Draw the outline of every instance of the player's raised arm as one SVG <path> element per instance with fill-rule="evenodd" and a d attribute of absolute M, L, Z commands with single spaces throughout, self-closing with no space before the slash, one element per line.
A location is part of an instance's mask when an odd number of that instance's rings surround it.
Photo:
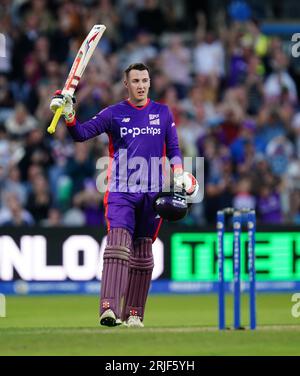
<path fill-rule="evenodd" d="M 74 141 L 81 142 L 85 141 L 89 139 L 97 136 L 104 132 L 109 133 L 111 122 L 111 112 L 109 108 L 103 110 L 91 119 L 83 123 L 81 123 L 76 119 L 76 115 L 75 111 L 74 106 L 75 101 L 73 97 L 68 94 L 63 95 L 60 91 L 56 91 L 56 92 L 51 101 L 50 106 L 51 111 L 54 113 L 56 112 L 58 108 L 62 108 L 62 114 L 65 120 L 67 128 L 70 134 Z"/>

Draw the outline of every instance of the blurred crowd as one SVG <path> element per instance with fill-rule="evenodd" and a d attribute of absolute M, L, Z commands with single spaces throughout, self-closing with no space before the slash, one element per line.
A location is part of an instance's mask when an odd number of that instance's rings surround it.
<path fill-rule="evenodd" d="M 191 17 L 185 1 L 127 0 L 72 1 L 20 0 L 16 1 L 2 0 L 0 4 L 0 32 L 6 36 L 6 57 L 0 57 L 0 225 L 82 226 L 104 224 L 103 195 L 96 190 L 96 161 L 100 157 L 108 154 L 108 139 L 103 135 L 82 144 L 72 143 L 62 121 L 53 137 L 45 131 L 52 117 L 49 107 L 50 99 L 56 89 L 62 88 L 73 60 L 81 43 L 93 24 L 105 24 L 107 29 L 84 74 L 76 95 L 77 118 L 82 122 L 106 107 L 127 97 L 122 81 L 122 71 L 132 62 L 143 62 L 151 68 L 151 99 L 169 105 L 174 115 L 183 156 L 203 156 L 205 160 L 205 194 L 203 203 L 193 206 L 185 222 L 189 224 L 214 224 L 217 210 L 227 206 L 256 208 L 260 223 L 300 223 L 300 112 L 298 95 L 299 91 L 300 73 L 293 65 L 283 40 L 277 37 L 263 35 L 258 20 L 253 18 L 239 22 L 229 18 L 225 8 L 216 11 L 213 23 L 209 22 L 204 12 L 193 13 L 194 25 L 185 21 Z"/>

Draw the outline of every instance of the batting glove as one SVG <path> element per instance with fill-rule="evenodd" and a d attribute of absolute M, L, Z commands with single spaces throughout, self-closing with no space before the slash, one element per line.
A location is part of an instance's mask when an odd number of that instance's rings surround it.
<path fill-rule="evenodd" d="M 184 188 L 184 176 L 182 168 L 174 171 L 174 190 L 177 191 L 182 192 Z"/>
<path fill-rule="evenodd" d="M 75 111 L 73 106 L 75 102 L 75 98 L 73 97 L 69 94 L 68 93 L 64 94 L 61 93 L 61 90 L 57 90 L 52 98 L 50 105 L 50 109 L 54 114 L 58 108 L 63 107 L 63 109 L 62 114 L 67 122 L 71 122 L 74 120 L 75 116 Z"/>
<path fill-rule="evenodd" d="M 199 190 L 199 185 L 195 177 L 190 173 L 185 171 L 185 172 L 174 173 L 174 184 L 175 190 L 180 191 L 184 190 L 189 198 L 191 199 L 195 198 Z"/>

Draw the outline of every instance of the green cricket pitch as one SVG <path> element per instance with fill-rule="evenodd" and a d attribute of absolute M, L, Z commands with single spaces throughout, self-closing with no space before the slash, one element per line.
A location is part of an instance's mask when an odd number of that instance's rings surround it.
<path fill-rule="evenodd" d="M 291 294 L 257 294 L 257 314 L 258 328 L 254 331 L 247 330 L 241 331 L 228 330 L 220 332 L 217 328 L 218 316 L 217 295 L 151 295 L 147 303 L 145 319 L 145 328 L 137 329 L 123 327 L 107 328 L 98 326 L 98 298 L 94 296 L 63 296 L 7 297 L 7 318 L 0 318 L 0 355 L 109 355 L 113 356 L 122 355 L 170 355 L 300 355 L 300 318 L 294 318 L 291 313 Z M 248 325 L 248 296 L 242 296 L 242 313 L 243 325 Z M 228 295 L 226 299 L 227 311 L 227 325 L 232 324 L 232 297 Z"/>

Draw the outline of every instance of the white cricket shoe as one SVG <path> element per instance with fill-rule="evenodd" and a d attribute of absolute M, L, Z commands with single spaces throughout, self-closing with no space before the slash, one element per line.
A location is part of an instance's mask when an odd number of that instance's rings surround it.
<path fill-rule="evenodd" d="M 144 325 L 139 316 L 129 316 L 129 317 L 125 323 L 124 321 L 124 325 L 128 327 L 131 327 L 140 328 L 144 327 Z"/>
<path fill-rule="evenodd" d="M 108 326 L 110 327 L 117 326 L 122 324 L 122 321 L 116 317 L 115 313 L 110 309 L 106 309 L 100 317 L 100 324 L 104 326 Z"/>

